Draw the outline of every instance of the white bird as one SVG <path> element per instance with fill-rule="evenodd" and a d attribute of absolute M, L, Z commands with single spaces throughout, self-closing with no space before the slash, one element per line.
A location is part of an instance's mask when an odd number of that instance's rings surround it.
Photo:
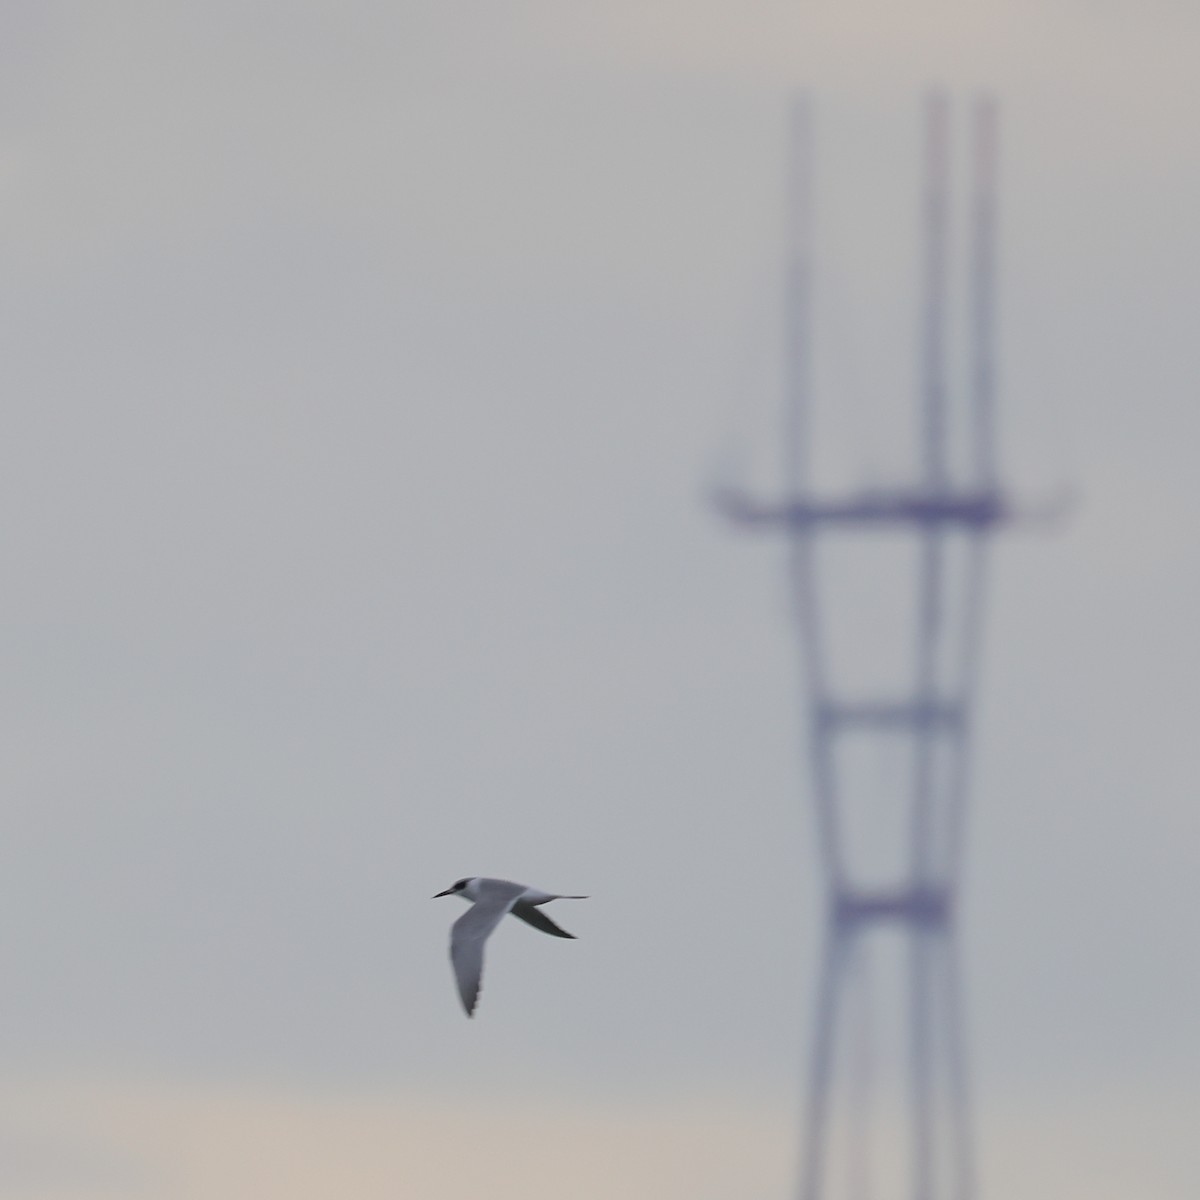
<path fill-rule="evenodd" d="M 449 888 L 433 897 L 458 895 L 472 902 L 472 907 L 452 924 L 450 954 L 462 1003 L 468 1016 L 473 1016 L 479 995 L 483 962 L 484 943 L 506 913 L 510 913 L 542 932 L 558 937 L 574 938 L 539 910 L 538 906 L 559 898 L 581 899 L 588 897 L 551 894 L 507 880 L 483 877 L 468 877 L 459 880 Z"/>

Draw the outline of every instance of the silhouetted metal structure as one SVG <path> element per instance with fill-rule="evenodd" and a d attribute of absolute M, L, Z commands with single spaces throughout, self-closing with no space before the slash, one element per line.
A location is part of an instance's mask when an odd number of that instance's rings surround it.
<path fill-rule="evenodd" d="M 975 1192 L 968 1088 L 953 917 L 961 873 L 967 783 L 989 534 L 1021 515 L 998 484 L 993 435 L 995 402 L 993 338 L 997 136 L 995 103 L 979 97 L 971 105 L 966 292 L 966 383 L 949 387 L 946 338 L 950 273 L 950 106 L 945 96 L 933 93 L 926 101 L 924 120 L 918 465 L 910 485 L 822 497 L 812 486 L 812 119 L 808 100 L 798 100 L 793 113 L 789 259 L 786 278 L 787 356 L 784 498 L 769 504 L 727 487 L 715 499 L 727 516 L 743 526 L 778 528 L 789 537 L 791 586 L 804 661 L 815 820 L 828 899 L 827 929 L 810 1058 L 800 1186 L 800 1200 L 871 1200 L 881 1194 L 869 1047 L 848 1055 L 844 1027 L 865 995 L 868 944 L 878 930 L 898 932 L 907 963 L 900 993 L 908 1055 L 900 1114 L 908 1162 L 898 1192 L 915 1200 L 970 1200 Z M 911 680 L 899 694 L 848 694 L 840 688 L 827 644 L 819 562 L 822 547 L 832 540 L 863 536 L 866 531 L 910 540 L 915 558 Z M 871 804 L 905 807 L 906 842 L 898 878 L 864 880 L 847 843 L 838 748 L 849 738 L 903 740 L 909 765 L 878 788 Z M 950 454 L 950 416 L 967 435 Z M 834 1122 L 839 1123 L 838 1162 L 832 1163 Z"/>

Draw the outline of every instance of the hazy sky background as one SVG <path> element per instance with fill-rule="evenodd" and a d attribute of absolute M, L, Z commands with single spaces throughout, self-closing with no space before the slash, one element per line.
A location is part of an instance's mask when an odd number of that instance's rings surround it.
<path fill-rule="evenodd" d="M 766 1199 L 787 1194 L 821 918 L 780 546 L 733 538 L 701 503 L 710 464 L 735 443 L 767 482 L 777 410 L 784 114 L 790 88 L 808 84 L 820 99 L 820 381 L 840 421 L 820 450 L 831 478 L 893 480 L 905 467 L 881 414 L 912 403 L 918 105 L 924 87 L 991 88 L 1002 98 L 1002 453 L 1006 476 L 1034 496 L 1073 486 L 1081 502 L 1060 535 L 1006 539 L 996 551 L 962 922 L 983 1197 L 1192 1197 L 1200 1056 L 1200 837 L 1193 748 L 1200 697 L 1196 314 L 1200 309 L 1200 9 L 1159 2 L 676 3 L 10 2 L 0 18 L 0 352 L 5 754 L 0 866 L 3 1013 L 0 1188 L 9 1200 L 467 1195 Z M 469 872 L 503 875 L 593 897 L 560 914 L 575 944 L 502 928 L 492 946 L 479 1019 L 462 1019 L 444 955 L 455 902 L 427 898 Z"/>

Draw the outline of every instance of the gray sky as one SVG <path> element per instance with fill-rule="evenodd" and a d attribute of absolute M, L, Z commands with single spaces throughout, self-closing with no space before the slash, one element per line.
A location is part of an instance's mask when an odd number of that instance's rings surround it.
<path fill-rule="evenodd" d="M 870 413 L 911 402 L 917 98 L 927 84 L 994 88 L 1003 100 L 1002 366 L 1005 473 L 1035 496 L 1069 483 L 1082 502 L 1061 536 L 1005 540 L 996 555 L 963 925 L 984 1195 L 1185 1197 L 1200 1180 L 1187 1140 L 1197 1111 L 1198 824 L 1191 745 L 1199 700 L 1195 314 L 1200 303 L 1200 158 L 1195 135 L 1200 15 L 1172 3 L 656 3 L 67 3 L 8 4 L 0 31 L 0 354 L 6 752 L 0 878 L 5 975 L 0 1184 L 12 1200 L 361 1194 L 476 1194 L 480 1177 L 444 1156 L 455 1126 L 480 1130 L 515 1197 L 588 1193 L 642 1197 L 784 1195 L 794 1160 L 792 1117 L 819 943 L 819 907 L 780 546 L 731 538 L 699 503 L 702 478 L 732 436 L 768 481 L 776 397 L 784 105 L 797 82 L 820 96 L 820 380 L 836 416 L 821 461 L 830 475 L 887 480 L 903 467 Z M 479 1020 L 462 1020 L 444 957 L 452 903 L 427 897 L 476 871 L 594 897 L 560 915 L 579 942 L 556 944 L 503 928 L 493 944 Z M 562 1150 L 532 1164 L 518 1151 L 540 1122 Z M 706 907 L 694 889 L 708 878 L 726 894 Z"/>

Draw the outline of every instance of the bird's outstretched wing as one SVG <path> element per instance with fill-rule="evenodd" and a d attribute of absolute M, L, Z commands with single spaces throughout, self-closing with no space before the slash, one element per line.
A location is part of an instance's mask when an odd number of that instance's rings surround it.
<path fill-rule="evenodd" d="M 574 935 L 567 932 L 560 927 L 537 907 L 526 901 L 520 901 L 513 904 L 510 910 L 511 914 L 527 923 L 538 930 L 556 937 L 573 939 Z"/>
<path fill-rule="evenodd" d="M 513 903 L 513 897 L 498 896 L 478 901 L 454 922 L 451 930 L 450 955 L 461 1000 L 468 1016 L 472 1016 L 477 1003 L 481 982 L 485 941 Z"/>

